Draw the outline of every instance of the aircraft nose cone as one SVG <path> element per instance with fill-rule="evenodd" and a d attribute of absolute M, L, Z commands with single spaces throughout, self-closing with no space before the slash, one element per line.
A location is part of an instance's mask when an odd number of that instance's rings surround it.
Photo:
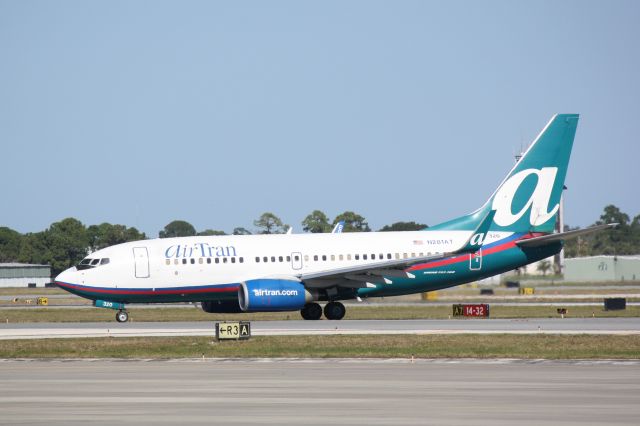
<path fill-rule="evenodd" d="M 55 279 L 55 282 L 69 283 L 74 281 L 73 278 L 75 274 L 76 270 L 75 266 L 70 268 L 66 270 L 57 275 Z"/>

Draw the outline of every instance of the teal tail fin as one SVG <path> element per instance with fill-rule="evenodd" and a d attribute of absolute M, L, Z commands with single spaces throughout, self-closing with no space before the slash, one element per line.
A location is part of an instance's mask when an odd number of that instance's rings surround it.
<path fill-rule="evenodd" d="M 471 214 L 428 228 L 432 230 L 446 229 L 467 230 L 475 230 L 491 210 L 496 211 L 490 228 L 491 231 L 520 232 L 538 232 L 549 233 L 553 231 L 559 206 L 579 116 L 575 114 L 557 114 L 549 122 L 485 204 L 478 210 Z"/>

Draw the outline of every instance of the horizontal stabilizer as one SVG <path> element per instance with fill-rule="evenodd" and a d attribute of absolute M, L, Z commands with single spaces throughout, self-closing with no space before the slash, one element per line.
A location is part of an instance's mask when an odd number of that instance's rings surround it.
<path fill-rule="evenodd" d="M 516 244 L 521 247 L 539 247 L 555 241 L 563 241 L 584 235 L 608 229 L 614 228 L 619 224 L 615 223 L 598 225 L 587 228 L 552 234 L 516 241 Z"/>

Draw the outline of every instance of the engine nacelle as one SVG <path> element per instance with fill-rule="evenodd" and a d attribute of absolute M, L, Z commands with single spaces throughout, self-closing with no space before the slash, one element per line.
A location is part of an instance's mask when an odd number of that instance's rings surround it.
<path fill-rule="evenodd" d="M 201 307 L 205 312 L 210 313 L 241 313 L 242 311 L 238 302 L 239 301 L 201 301 Z"/>
<path fill-rule="evenodd" d="M 259 279 L 257 280 L 251 280 L 241 283 L 238 292 L 239 304 L 242 311 L 249 312 L 288 311 L 301 310 L 306 303 L 315 300 L 313 296 L 300 282 L 282 279 Z"/>

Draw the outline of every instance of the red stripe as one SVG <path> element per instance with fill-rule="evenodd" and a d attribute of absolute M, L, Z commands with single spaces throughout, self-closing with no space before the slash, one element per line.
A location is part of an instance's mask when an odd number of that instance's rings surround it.
<path fill-rule="evenodd" d="M 410 271 L 429 269 L 468 261 L 469 257 L 468 253 L 441 260 L 417 265 L 407 269 Z M 538 233 L 531 233 L 520 239 L 511 241 L 497 245 L 488 249 L 483 249 L 482 254 L 483 256 L 492 254 L 507 250 L 516 247 L 516 241 L 532 238 L 544 234 Z"/>
<path fill-rule="evenodd" d="M 65 283 L 56 282 L 56 284 L 63 288 L 67 287 L 75 289 L 79 291 L 106 294 L 133 295 L 155 295 L 178 294 L 188 294 L 209 293 L 238 292 L 238 286 L 232 287 L 218 288 L 214 287 L 199 289 L 183 289 L 161 290 L 152 291 L 146 290 L 123 290 L 111 289 L 97 288 L 86 286 L 81 286 Z"/>

